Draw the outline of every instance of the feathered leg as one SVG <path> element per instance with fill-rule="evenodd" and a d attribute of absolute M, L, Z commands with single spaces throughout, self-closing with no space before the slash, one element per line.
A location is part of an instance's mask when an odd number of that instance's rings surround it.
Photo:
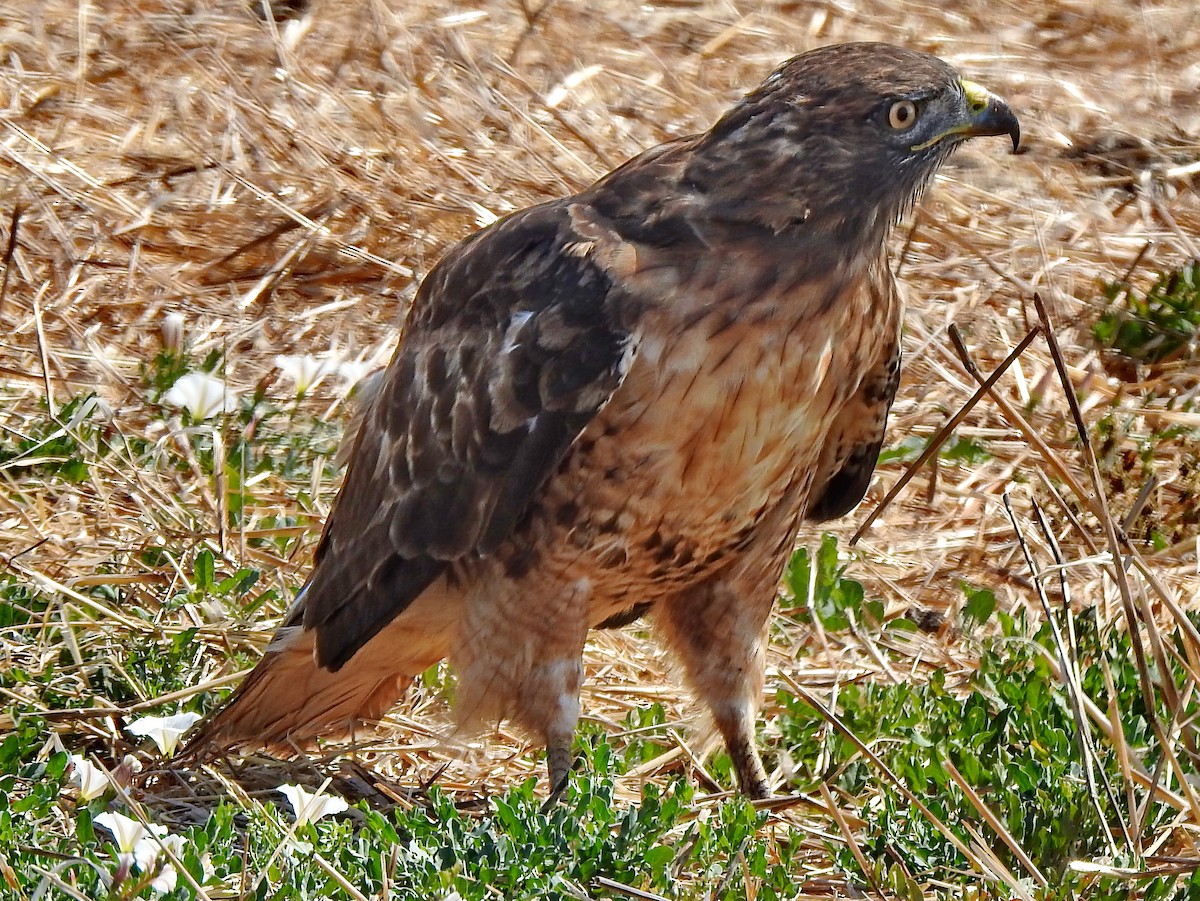
<path fill-rule="evenodd" d="M 783 566 L 792 550 L 799 521 L 798 497 L 802 497 L 807 484 L 797 482 L 771 513 L 761 519 L 754 537 L 734 563 L 703 582 L 669 598 L 656 609 L 654 618 L 667 644 L 681 659 L 693 690 L 710 709 L 733 762 L 741 791 L 753 798 L 764 798 L 770 794 L 767 776 L 755 743 L 755 726 L 761 702 L 768 623 Z"/>
<path fill-rule="evenodd" d="M 478 580 L 481 586 L 470 599 L 463 637 L 453 659 L 460 681 L 455 713 L 463 728 L 509 718 L 545 742 L 551 802 L 565 789 L 571 767 L 571 745 L 580 713 L 579 693 L 582 681 L 582 652 L 587 629 L 587 611 L 591 590 L 585 580 L 565 585 L 553 579 L 511 580 L 500 578 Z M 532 598 L 546 599 L 541 603 L 530 602 Z"/>
<path fill-rule="evenodd" d="M 753 799 L 769 796 L 768 778 L 755 745 L 754 730 L 763 683 L 765 628 L 773 599 L 773 593 L 744 594 L 718 577 L 668 600 L 656 612 L 655 619 L 669 647 L 680 657 L 694 692 L 709 707 L 731 757 L 741 790 Z"/>

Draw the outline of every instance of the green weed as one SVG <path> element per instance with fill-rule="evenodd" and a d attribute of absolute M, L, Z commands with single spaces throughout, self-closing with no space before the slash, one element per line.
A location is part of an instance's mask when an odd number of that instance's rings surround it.
<path fill-rule="evenodd" d="M 1108 283 L 1104 288 L 1105 295 L 1113 305 L 1100 316 L 1093 328 L 1094 337 L 1102 346 L 1111 348 L 1138 362 L 1152 364 L 1176 358 L 1195 341 L 1200 324 L 1200 262 L 1193 261 L 1175 270 L 1165 273 L 1142 295 L 1123 283 Z M 1124 307 L 1116 307 L 1116 301 L 1125 297 Z"/>

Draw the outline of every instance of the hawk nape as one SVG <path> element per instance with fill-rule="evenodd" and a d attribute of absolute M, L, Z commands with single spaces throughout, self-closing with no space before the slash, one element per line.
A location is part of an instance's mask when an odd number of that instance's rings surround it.
<path fill-rule="evenodd" d="M 345 481 L 324 529 L 311 575 L 264 657 L 192 745 L 294 747 L 384 715 L 412 677 L 448 656 L 458 672 L 457 713 L 460 724 L 511 718 L 545 741 L 552 790 L 565 785 L 579 706 L 582 649 L 588 629 L 647 615 L 680 662 L 727 743 L 742 791 L 761 798 L 770 788 L 752 736 L 761 687 L 766 626 L 781 572 L 801 521 L 835 518 L 855 507 L 867 489 L 898 380 L 901 305 L 884 246 L 890 230 L 957 145 L 975 135 L 1008 135 L 1018 145 L 1019 125 L 1006 104 L 932 56 L 883 44 L 857 43 L 820 48 L 788 60 L 706 132 L 649 149 L 578 194 L 517 212 L 459 243 L 427 276 L 417 294 L 401 341 L 357 432 Z"/>

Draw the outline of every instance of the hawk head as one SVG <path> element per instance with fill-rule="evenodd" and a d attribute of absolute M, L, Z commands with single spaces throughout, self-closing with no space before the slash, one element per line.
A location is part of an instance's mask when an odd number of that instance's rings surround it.
<path fill-rule="evenodd" d="M 880 43 L 850 43 L 820 48 L 788 60 L 724 116 L 703 136 L 689 169 L 688 181 L 710 195 L 728 214 L 768 225 L 780 232 L 804 222 L 838 238 L 882 238 L 889 226 L 910 207 L 939 165 L 965 139 L 986 135 L 1009 135 L 1016 151 L 1020 138 L 1019 122 L 1004 101 L 973 82 L 963 79 L 950 65 L 928 54 Z"/>

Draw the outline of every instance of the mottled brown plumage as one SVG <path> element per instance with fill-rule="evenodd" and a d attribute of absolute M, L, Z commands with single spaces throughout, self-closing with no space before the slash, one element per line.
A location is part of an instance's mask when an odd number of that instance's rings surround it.
<path fill-rule="evenodd" d="M 753 742 L 767 617 L 800 520 L 840 517 L 865 494 L 898 378 L 901 305 L 887 263 L 887 233 L 956 144 L 972 135 L 1019 134 L 1008 107 L 931 56 L 880 44 L 848 44 L 817 50 L 789 60 L 707 132 L 648 150 L 577 195 L 519 211 L 455 246 L 421 284 L 401 342 L 357 433 L 345 482 L 325 528 L 311 577 L 262 661 L 197 741 L 225 746 L 300 743 L 386 713 L 409 679 L 448 655 L 458 669 L 460 721 L 512 717 L 546 741 L 553 787 L 565 781 L 578 710 L 582 647 L 588 629 L 650 615 L 726 738 L 743 791 L 761 797 L 769 786 Z"/>

